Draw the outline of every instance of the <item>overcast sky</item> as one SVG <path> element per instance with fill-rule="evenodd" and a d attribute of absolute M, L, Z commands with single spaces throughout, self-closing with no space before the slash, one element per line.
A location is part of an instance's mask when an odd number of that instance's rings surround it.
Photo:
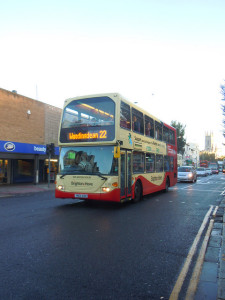
<path fill-rule="evenodd" d="M 146 110 L 168 124 L 174 119 L 186 125 L 186 137 L 188 142 L 197 142 L 202 150 L 204 146 L 205 132 L 213 131 L 218 147 L 222 147 L 222 119 L 220 85 L 225 83 L 225 0 L 109 0 L 72 0 L 56 1 L 8 0 L 1 4 L 0 31 L 0 87 L 7 90 L 17 90 L 18 94 L 33 98 L 61 108 L 65 99 L 81 95 L 110 92 L 117 92 Z"/>

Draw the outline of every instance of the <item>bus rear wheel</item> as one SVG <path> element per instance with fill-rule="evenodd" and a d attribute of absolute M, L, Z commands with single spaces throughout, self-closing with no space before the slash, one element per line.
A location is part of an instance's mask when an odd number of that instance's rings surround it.
<path fill-rule="evenodd" d="M 168 177 L 167 176 L 166 183 L 165 187 L 164 192 L 168 192 L 170 184 L 170 181 Z"/>
<path fill-rule="evenodd" d="M 141 201 L 142 197 L 142 189 L 141 184 L 138 180 L 135 185 L 134 196 L 133 202 L 135 203 Z"/>

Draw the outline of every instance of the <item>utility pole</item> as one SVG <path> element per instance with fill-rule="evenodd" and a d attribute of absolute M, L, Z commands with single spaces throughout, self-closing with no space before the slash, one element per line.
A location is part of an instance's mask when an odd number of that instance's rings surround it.
<path fill-rule="evenodd" d="M 48 155 L 48 167 L 47 171 L 48 175 L 48 189 L 50 185 L 50 166 L 51 152 L 51 146 L 50 144 L 46 144 L 46 155 Z"/>
<path fill-rule="evenodd" d="M 54 143 L 50 143 L 52 144 L 46 144 L 46 155 L 48 155 L 48 189 L 50 185 L 50 178 L 51 162 L 51 158 L 55 156 L 55 147 Z"/>

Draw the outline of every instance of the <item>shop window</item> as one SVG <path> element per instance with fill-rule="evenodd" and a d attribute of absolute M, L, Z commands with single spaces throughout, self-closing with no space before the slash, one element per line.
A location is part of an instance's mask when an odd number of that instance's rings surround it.
<path fill-rule="evenodd" d="M 2 159 L 0 159 L 0 184 L 5 183 L 7 183 L 7 174 L 8 164 L 8 160 Z"/>

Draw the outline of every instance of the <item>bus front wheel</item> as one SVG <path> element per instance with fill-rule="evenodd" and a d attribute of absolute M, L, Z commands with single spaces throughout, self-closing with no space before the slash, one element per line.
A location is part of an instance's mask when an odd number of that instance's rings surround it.
<path fill-rule="evenodd" d="M 141 184 L 138 180 L 135 185 L 134 196 L 133 202 L 135 203 L 140 201 L 142 198 L 142 189 Z"/>

